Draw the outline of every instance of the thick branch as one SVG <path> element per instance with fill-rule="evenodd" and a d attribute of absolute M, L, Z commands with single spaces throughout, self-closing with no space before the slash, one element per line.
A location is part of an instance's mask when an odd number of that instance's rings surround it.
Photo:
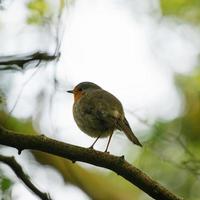
<path fill-rule="evenodd" d="M 65 158 L 72 160 L 73 162 L 78 161 L 89 163 L 97 166 L 106 168 L 115 171 L 119 175 L 123 177 L 138 187 L 149 195 L 155 199 L 160 200 L 160 199 L 165 200 L 182 200 L 155 181 L 149 177 L 140 170 L 130 164 L 121 157 L 114 156 L 109 154 L 89 149 L 80 147 L 65 143 L 54 140 L 42 135 L 38 136 L 34 136 L 17 133 L 7 130 L 0 126 L 0 144 L 16 148 L 18 149 L 19 153 L 23 150 L 26 149 L 36 150 L 56 155 Z"/>
<path fill-rule="evenodd" d="M 30 63 L 28 62 L 39 61 L 51 61 L 56 59 L 61 55 L 49 55 L 48 53 L 42 52 L 38 52 L 27 55 L 23 55 L 19 56 L 15 55 L 11 56 L 6 56 L 0 57 L 0 65 L 5 65 L 5 67 L 1 67 L 0 70 L 10 70 L 15 69 L 17 68 L 12 66 L 14 65 L 17 65 L 20 69 L 24 69 L 25 64 Z"/>
<path fill-rule="evenodd" d="M 51 200 L 50 196 L 46 193 L 41 192 L 29 179 L 29 177 L 24 173 L 22 168 L 17 162 L 14 157 L 9 157 L 1 155 L 0 156 L 0 162 L 2 162 L 6 164 L 11 167 L 13 171 L 14 171 L 18 178 L 20 178 L 29 189 L 39 197 L 43 200 Z"/>
<path fill-rule="evenodd" d="M 72 163 L 70 160 L 50 154 L 44 153 L 40 151 L 31 151 L 35 158 L 40 164 L 45 165 L 51 166 L 61 174 L 66 184 L 71 184 L 78 187 L 84 192 L 93 200 L 112 199 L 117 200 L 132 199 L 135 194 L 135 188 L 130 189 L 129 187 L 124 187 L 123 184 L 116 184 L 116 179 L 110 179 L 106 174 L 102 174 L 100 171 L 98 172 L 85 168 L 77 163 L 77 164 Z M 12 131 L 18 131 L 35 135 L 40 135 L 33 127 L 31 121 L 20 121 L 15 118 L 10 116 L 4 125 L 8 129 L 12 127 Z M 3 120 L 5 123 L 5 118 L 8 117 L 6 113 L 0 111 L 0 125 Z M 122 182 L 123 183 L 127 182 L 125 178 Z M 117 179 L 119 179 L 122 177 L 118 176 Z M 98 187 L 94 187 L 94 185 L 98 185 Z"/>

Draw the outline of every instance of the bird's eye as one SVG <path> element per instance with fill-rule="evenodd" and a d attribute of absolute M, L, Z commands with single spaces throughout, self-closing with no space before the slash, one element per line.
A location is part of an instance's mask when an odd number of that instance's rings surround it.
<path fill-rule="evenodd" d="M 84 89 L 81 88 L 80 87 L 78 91 L 80 92 Z"/>

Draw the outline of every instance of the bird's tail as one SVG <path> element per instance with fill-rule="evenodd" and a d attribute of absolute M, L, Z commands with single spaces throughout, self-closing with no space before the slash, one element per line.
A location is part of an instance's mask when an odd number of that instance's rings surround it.
<path fill-rule="evenodd" d="M 118 122 L 119 130 L 121 130 L 125 133 L 129 140 L 133 142 L 133 143 L 142 147 L 142 145 L 134 134 L 130 127 L 130 126 L 128 122 L 125 117 L 124 118 L 123 120 L 119 120 Z"/>

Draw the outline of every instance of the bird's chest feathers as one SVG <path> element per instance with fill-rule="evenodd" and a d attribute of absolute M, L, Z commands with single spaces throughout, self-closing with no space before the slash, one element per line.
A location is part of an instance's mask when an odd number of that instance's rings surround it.
<path fill-rule="evenodd" d="M 81 97 L 86 93 L 83 92 L 78 92 L 74 94 L 74 101 L 75 103 L 79 101 Z"/>

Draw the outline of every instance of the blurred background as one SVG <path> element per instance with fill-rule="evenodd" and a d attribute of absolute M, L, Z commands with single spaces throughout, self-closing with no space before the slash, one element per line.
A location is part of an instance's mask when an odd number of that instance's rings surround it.
<path fill-rule="evenodd" d="M 50 55 L 57 55 L 61 53 L 60 58 L 50 61 L 41 62 L 37 61 L 27 63 L 22 70 L 18 65 L 0 66 L 0 122 L 4 127 L 29 134 L 43 134 L 61 141 L 85 147 L 89 147 L 94 140 L 80 131 L 73 120 L 72 113 L 73 97 L 65 92 L 82 81 L 92 81 L 109 91 L 119 98 L 124 106 L 125 112 L 133 130 L 143 145 L 142 149 L 134 145 L 120 132 L 115 133 L 108 150 L 115 155 L 125 155 L 126 160 L 143 171 L 175 193 L 189 200 L 200 200 L 200 122 L 200 70 L 199 66 L 200 38 L 200 0 L 148 0 L 51 0 L 1 0 L 0 5 L 0 63 L 3 58 L 15 59 L 38 52 L 46 52 Z M 151 200 L 146 194 L 109 170 L 99 168 L 83 163 L 72 164 L 70 161 L 42 153 L 25 151 L 19 156 L 16 150 L 0 145 L 0 152 L 4 155 L 13 155 L 30 177 L 33 183 L 45 192 L 49 192 L 52 198 L 56 200 L 63 200 L 67 198 L 74 200 L 107 200 L 111 199 L 120 200 Z M 34 200 L 39 199 L 26 188 L 9 167 L 0 162 L 0 199 L 27 200 Z M 107 139 L 100 139 L 94 148 L 102 151 L 106 148 Z"/>

